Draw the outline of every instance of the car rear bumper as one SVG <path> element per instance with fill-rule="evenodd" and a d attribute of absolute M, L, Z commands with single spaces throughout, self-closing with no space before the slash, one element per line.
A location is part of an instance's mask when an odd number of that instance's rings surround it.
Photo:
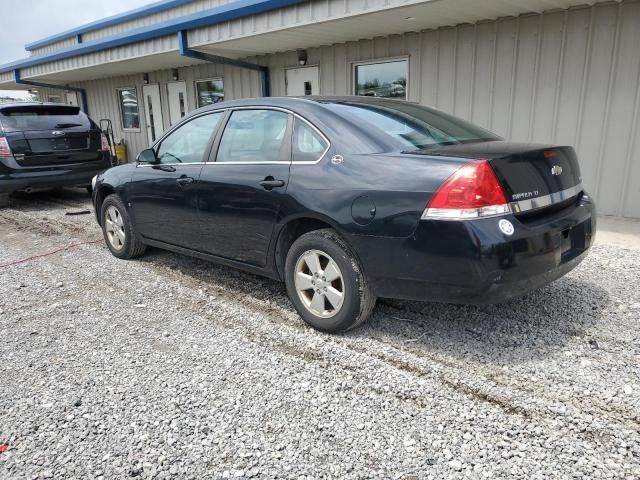
<path fill-rule="evenodd" d="M 59 165 L 51 167 L 23 168 L 12 168 L 16 162 L 11 159 L 0 159 L 0 193 L 10 193 L 30 189 L 34 190 L 77 185 L 87 186 L 91 184 L 91 178 L 98 173 L 110 167 L 109 159 L 75 164 Z"/>
<path fill-rule="evenodd" d="M 581 262 L 592 243 L 596 228 L 594 204 L 586 194 L 572 205 L 556 213 L 520 221 L 514 215 L 468 221 L 422 221 L 412 236 L 405 239 L 355 236 L 350 237 L 376 294 L 381 297 L 454 303 L 481 304 L 499 303 L 527 293 L 551 282 L 566 274 Z M 512 236 L 506 236 L 498 227 L 498 220 L 507 218 L 516 228 Z"/>

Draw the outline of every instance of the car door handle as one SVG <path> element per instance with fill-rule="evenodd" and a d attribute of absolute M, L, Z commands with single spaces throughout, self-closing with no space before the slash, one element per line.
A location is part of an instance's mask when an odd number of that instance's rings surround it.
<path fill-rule="evenodd" d="M 273 179 L 273 177 L 267 177 L 262 181 L 258 183 L 266 189 L 270 189 L 279 187 L 283 187 L 285 184 L 285 180 Z"/>
<path fill-rule="evenodd" d="M 195 180 L 191 177 L 185 176 L 180 176 L 176 181 L 180 187 L 183 187 L 193 182 Z"/>

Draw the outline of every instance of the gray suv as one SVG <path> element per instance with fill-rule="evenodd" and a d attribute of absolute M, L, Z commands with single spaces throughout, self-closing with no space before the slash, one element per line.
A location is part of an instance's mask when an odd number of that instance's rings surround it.
<path fill-rule="evenodd" d="M 0 206 L 7 203 L 10 194 L 17 191 L 30 191 L 66 186 L 81 186 L 90 188 L 92 177 L 111 166 L 109 145 L 105 136 L 97 125 L 83 112 L 77 106 L 46 103 L 10 103 L 0 105 Z"/>

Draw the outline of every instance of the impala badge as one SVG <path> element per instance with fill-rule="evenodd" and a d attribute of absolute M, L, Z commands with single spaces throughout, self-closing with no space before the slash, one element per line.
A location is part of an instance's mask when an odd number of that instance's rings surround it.
<path fill-rule="evenodd" d="M 65 133 L 61 131 L 52 131 L 52 135 L 57 136 L 62 135 Z"/>
<path fill-rule="evenodd" d="M 558 165 L 554 165 L 551 169 L 551 171 L 552 175 L 557 176 L 561 175 L 563 171 L 562 167 Z"/>

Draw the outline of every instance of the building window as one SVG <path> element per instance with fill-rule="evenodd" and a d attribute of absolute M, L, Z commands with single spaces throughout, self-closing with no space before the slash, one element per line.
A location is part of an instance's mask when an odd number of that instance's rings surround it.
<path fill-rule="evenodd" d="M 135 88 L 123 88 L 118 90 L 118 98 L 120 106 L 122 125 L 123 129 L 140 129 L 139 106 L 137 92 Z"/>
<path fill-rule="evenodd" d="M 354 67 L 354 74 L 355 94 L 361 96 L 367 96 L 393 98 L 402 100 L 406 100 L 407 93 L 408 59 L 362 64 L 356 64 Z"/>
<path fill-rule="evenodd" d="M 224 88 L 222 79 L 211 79 L 209 80 L 195 81 L 196 91 L 196 99 L 198 108 L 220 102 L 224 100 Z"/>

